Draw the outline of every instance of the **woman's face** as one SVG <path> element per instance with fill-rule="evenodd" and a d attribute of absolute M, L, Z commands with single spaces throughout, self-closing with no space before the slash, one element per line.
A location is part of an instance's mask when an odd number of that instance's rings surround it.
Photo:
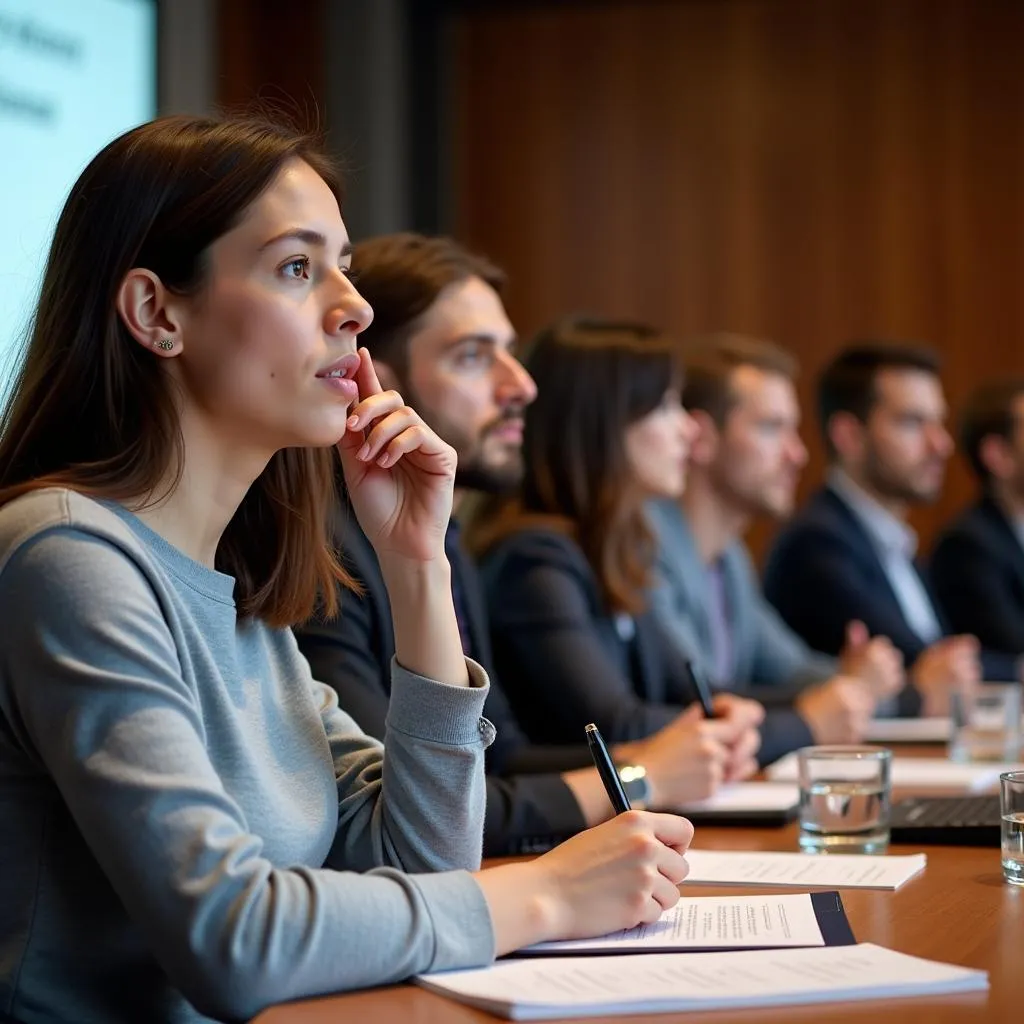
<path fill-rule="evenodd" d="M 655 409 L 629 426 L 626 431 L 625 442 L 626 455 L 634 482 L 650 497 L 673 498 L 680 496 L 684 490 L 687 458 L 696 426 L 683 407 L 678 389 L 667 391 L 662 401 Z"/>
<path fill-rule="evenodd" d="M 204 287 L 177 307 L 181 310 L 181 351 L 171 362 L 186 401 L 186 414 L 199 415 L 208 431 L 271 452 L 288 446 L 329 446 L 343 435 L 349 408 L 358 398 L 352 375 L 358 363 L 356 336 L 371 323 L 372 312 L 349 279 L 350 245 L 336 199 L 324 180 L 305 162 L 297 158 L 288 162 L 265 192 L 251 206 L 240 223 L 210 246 Z"/>

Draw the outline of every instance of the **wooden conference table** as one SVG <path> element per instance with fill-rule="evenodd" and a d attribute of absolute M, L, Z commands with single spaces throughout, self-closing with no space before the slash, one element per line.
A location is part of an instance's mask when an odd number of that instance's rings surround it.
<path fill-rule="evenodd" d="M 856 938 L 913 955 L 989 971 L 990 989 L 987 993 L 852 1003 L 590 1019 L 624 1022 L 684 1021 L 688 1024 L 808 1024 L 856 1024 L 922 1021 L 931 1024 L 1019 1020 L 1024 1012 L 1024 889 L 1003 882 L 998 848 L 923 847 L 929 859 L 925 871 L 896 891 L 842 890 L 842 898 Z M 261 1013 L 252 1024 L 333 1024 L 355 1020 L 363 1024 L 480 1024 L 497 1018 L 442 998 L 411 985 L 397 986 L 282 1005 Z M 699 827 L 694 844 L 696 848 L 797 851 L 797 828 L 794 824 L 781 828 Z M 776 889 L 702 886 L 684 887 L 684 895 L 727 895 L 768 893 Z M 899 753 L 942 756 L 942 748 L 892 748 Z M 915 852 L 912 847 L 892 846 L 893 854 Z M 896 796 L 909 795 L 909 791 L 897 791 Z"/>

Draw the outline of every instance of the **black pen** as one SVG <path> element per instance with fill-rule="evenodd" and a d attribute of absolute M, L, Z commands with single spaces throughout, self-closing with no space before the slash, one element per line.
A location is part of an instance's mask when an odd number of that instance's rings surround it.
<path fill-rule="evenodd" d="M 625 792 L 606 745 L 596 724 L 586 724 L 585 731 L 590 751 L 596 767 L 614 811 L 617 814 L 630 810 L 631 806 Z"/>
<path fill-rule="evenodd" d="M 684 664 L 691 684 L 703 708 L 706 718 L 711 719 L 715 717 L 710 690 L 702 675 L 695 670 L 692 661 L 688 660 Z"/>

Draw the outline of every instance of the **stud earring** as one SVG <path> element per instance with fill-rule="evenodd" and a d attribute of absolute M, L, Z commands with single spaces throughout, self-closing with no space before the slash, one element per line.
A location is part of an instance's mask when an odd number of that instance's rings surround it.
<path fill-rule="evenodd" d="M 166 338 L 155 343 L 156 346 L 162 350 L 167 351 L 173 350 L 175 343 L 171 338 Z"/>

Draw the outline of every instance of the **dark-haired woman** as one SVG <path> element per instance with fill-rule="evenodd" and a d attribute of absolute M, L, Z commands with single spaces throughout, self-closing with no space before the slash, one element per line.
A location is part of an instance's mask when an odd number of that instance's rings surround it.
<path fill-rule="evenodd" d="M 485 675 L 462 655 L 443 544 L 452 498 L 455 455 L 394 392 L 384 392 L 356 338 L 372 316 L 349 276 L 349 247 L 334 173 L 309 139 L 261 122 L 169 118 L 145 125 L 112 142 L 84 170 L 59 217 L 26 356 L 1 422 L 0 452 L 0 1016 L 18 1021 L 184 1021 L 247 1018 L 271 1002 L 398 979 L 419 971 L 479 964 L 527 942 L 604 932 L 655 918 L 677 899 L 691 827 L 673 816 L 627 814 L 535 861 L 478 872 L 482 829 Z M 366 737 L 311 674 L 289 631 L 343 575 L 327 535 L 336 445 L 359 523 L 376 548 L 391 597 L 397 651 L 385 744 Z"/>
<path fill-rule="evenodd" d="M 701 719 L 685 664 L 646 607 L 655 543 L 643 507 L 651 499 L 681 494 L 693 425 L 680 402 L 682 371 L 675 342 L 643 324 L 577 319 L 551 326 L 533 341 L 525 364 L 536 382 L 538 398 L 525 412 L 524 476 L 519 496 L 484 514 L 474 525 L 472 541 L 483 562 L 496 665 L 523 725 L 536 742 L 559 743 L 578 741 L 586 722 L 596 721 L 606 738 L 619 743 L 647 736 L 686 715 L 690 730 L 680 740 L 679 757 L 691 759 L 696 798 L 708 794 L 721 782 L 752 774 L 763 708 L 753 702 L 729 696 L 718 699 L 720 717 Z"/>

